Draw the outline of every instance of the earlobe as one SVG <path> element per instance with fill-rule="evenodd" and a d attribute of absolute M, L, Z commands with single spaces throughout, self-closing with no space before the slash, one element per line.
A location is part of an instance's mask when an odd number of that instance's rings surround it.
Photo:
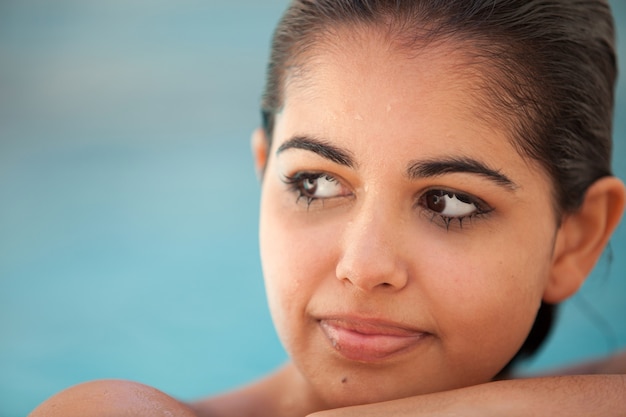
<path fill-rule="evenodd" d="M 251 139 L 251 145 L 255 168 L 259 181 L 263 178 L 264 171 L 267 163 L 269 142 L 267 136 L 263 128 L 257 128 L 253 133 Z"/>
<path fill-rule="evenodd" d="M 606 177 L 600 179 L 590 186 L 586 193 L 583 203 L 578 211 L 567 215 L 564 219 L 557 233 L 551 271 L 543 298 L 545 302 L 554 304 L 562 301 L 574 294 L 580 287 L 592 270 L 608 242 L 611 235 L 617 226 L 623 213 L 626 196 L 624 185 L 620 180 L 614 177 Z"/>

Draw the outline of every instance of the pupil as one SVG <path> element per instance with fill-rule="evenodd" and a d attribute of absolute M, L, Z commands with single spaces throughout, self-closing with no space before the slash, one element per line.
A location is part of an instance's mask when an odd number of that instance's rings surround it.
<path fill-rule="evenodd" d="M 438 194 L 432 194 L 428 196 L 427 201 L 428 208 L 433 211 L 439 213 L 444 211 L 445 207 L 445 193 L 442 192 Z"/>
<path fill-rule="evenodd" d="M 316 183 L 314 182 L 315 180 L 309 178 L 304 181 L 303 186 L 304 190 L 309 193 L 314 193 L 316 189 Z"/>

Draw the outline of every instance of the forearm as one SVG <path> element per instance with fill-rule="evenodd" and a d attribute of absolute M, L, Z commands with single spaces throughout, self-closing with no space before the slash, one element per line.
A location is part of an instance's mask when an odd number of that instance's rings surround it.
<path fill-rule="evenodd" d="M 374 404 L 339 409 L 316 413 L 314 417 L 344 417 L 357 416 L 361 417 L 388 416 L 439 416 L 489 417 L 494 416 L 534 416 L 569 417 L 573 416 L 616 417 L 626 416 L 626 375 L 587 375 L 585 376 L 565 376 L 499 381 L 460 389 Z"/>

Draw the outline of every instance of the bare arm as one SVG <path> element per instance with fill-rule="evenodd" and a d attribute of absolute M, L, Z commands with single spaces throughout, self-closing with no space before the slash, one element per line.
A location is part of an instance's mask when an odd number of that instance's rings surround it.
<path fill-rule="evenodd" d="M 560 416 L 626 416 L 626 375 L 575 376 L 535 378 L 501 381 L 462 389 L 363 406 L 332 410 L 316 413 L 317 417 L 380 416 L 482 416 L 535 416 L 539 415 Z M 297 401 L 287 410 L 277 409 L 274 399 L 278 398 L 283 389 L 279 379 L 286 371 L 281 371 L 266 380 L 221 397 L 207 399 L 188 406 L 153 388 L 134 382 L 114 380 L 93 381 L 72 387 L 53 396 L 34 410 L 28 417 L 106 417 L 115 416 L 186 417 L 228 415 L 302 415 L 307 414 L 296 407 Z M 560 370 L 562 374 L 582 373 L 626 374 L 626 351 L 609 357 Z"/>
<path fill-rule="evenodd" d="M 466 388 L 375 404 L 339 409 L 316 413 L 310 417 L 380 417 L 396 416 L 400 417 L 439 416 L 489 417 L 494 416 L 521 417 L 531 416 L 572 417 L 570 416 L 622 417 L 626 415 L 626 375 L 586 375 L 584 376 L 565 376 L 499 381 Z"/>
<path fill-rule="evenodd" d="M 555 370 L 541 377 L 500 381 L 472 387 L 365 406 L 345 408 L 315 414 L 316 417 L 381 416 L 454 416 L 461 415 L 466 417 L 513 416 L 626 416 L 626 350 L 609 356 Z"/>

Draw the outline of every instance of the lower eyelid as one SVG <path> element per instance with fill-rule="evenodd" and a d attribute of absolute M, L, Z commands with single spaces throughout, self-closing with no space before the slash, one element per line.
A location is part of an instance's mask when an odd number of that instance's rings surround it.
<path fill-rule="evenodd" d="M 465 229 L 470 227 L 474 221 L 481 219 L 481 217 L 488 214 L 488 212 L 485 213 L 481 212 L 477 212 L 467 216 L 455 217 L 444 216 L 438 213 L 429 210 L 425 208 L 421 208 L 421 215 L 430 222 L 448 231 L 452 229 Z"/>

